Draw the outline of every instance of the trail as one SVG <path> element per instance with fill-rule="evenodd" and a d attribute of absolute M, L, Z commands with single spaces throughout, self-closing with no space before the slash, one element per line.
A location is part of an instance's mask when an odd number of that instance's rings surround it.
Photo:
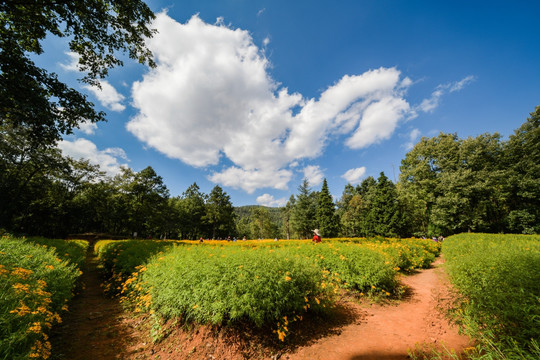
<path fill-rule="evenodd" d="M 367 307 L 358 307 L 357 310 L 360 314 L 361 321 L 345 326 L 339 335 L 333 335 L 322 339 L 313 344 L 300 348 L 288 357 L 294 360 L 306 359 L 313 360 L 361 360 L 365 359 L 402 360 L 408 359 L 409 350 L 414 350 L 417 345 L 425 347 L 444 345 L 448 349 L 455 349 L 458 354 L 470 344 L 467 337 L 458 334 L 457 328 L 449 324 L 440 308 L 448 299 L 449 295 L 443 276 L 440 259 L 438 259 L 432 268 L 418 271 L 415 275 L 405 276 L 400 280 L 408 287 L 408 296 L 397 305 L 374 305 Z"/>
<path fill-rule="evenodd" d="M 85 267 L 81 276 L 83 288 L 80 294 L 76 295 L 70 303 L 68 312 L 63 318 L 62 323 L 54 328 L 51 335 L 52 353 L 52 359 L 63 360 L 102 360 L 123 359 L 122 353 L 131 339 L 132 330 L 122 322 L 123 311 L 117 299 L 106 297 L 100 285 L 99 272 L 97 268 L 98 260 L 93 251 L 93 241 L 91 241 L 87 251 Z"/>

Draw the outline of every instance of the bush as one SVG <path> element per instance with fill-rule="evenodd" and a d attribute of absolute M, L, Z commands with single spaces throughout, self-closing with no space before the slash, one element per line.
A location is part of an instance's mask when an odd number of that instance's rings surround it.
<path fill-rule="evenodd" d="M 127 294 L 126 301 L 134 305 L 136 311 L 153 311 L 163 319 L 180 318 L 186 323 L 193 323 L 217 325 L 233 325 L 243 323 L 248 323 L 258 327 L 277 325 L 278 336 L 283 339 L 288 331 L 286 323 L 300 318 L 308 309 L 312 312 L 319 313 L 332 303 L 332 295 L 338 288 L 325 282 L 324 273 L 312 261 L 298 256 L 286 256 L 271 249 L 257 248 L 194 246 L 176 246 L 163 254 L 156 256 L 134 276 L 125 283 L 123 292 Z"/>
<path fill-rule="evenodd" d="M 28 238 L 26 241 L 46 247 L 49 247 L 54 249 L 58 257 L 63 260 L 68 261 L 76 265 L 81 270 L 86 260 L 86 254 L 89 244 L 87 240 L 73 240 L 53 239 L 39 238 L 36 237 L 32 238 Z"/>
<path fill-rule="evenodd" d="M 0 293 L 2 297 L 0 304 L 0 358 L 7 359 L 47 358 L 50 354 L 50 344 L 48 340 L 48 332 L 53 324 L 61 322 L 60 313 L 67 309 L 67 304 L 72 296 L 72 290 L 80 273 L 74 264 L 57 257 L 53 249 L 48 249 L 20 239 L 6 239 L 0 240 Z"/>
<path fill-rule="evenodd" d="M 443 245 L 443 254 L 447 260 L 446 265 L 452 282 L 461 294 L 456 305 L 458 309 L 456 313 L 458 320 L 471 336 L 482 339 L 484 351 L 512 358 L 519 353 L 518 358 L 537 358 L 540 354 L 536 342 L 540 337 L 540 236 L 477 234 L 462 234 L 448 238 Z"/>
<path fill-rule="evenodd" d="M 172 241 L 146 240 L 100 240 L 94 246 L 94 250 L 98 256 L 101 264 L 101 268 L 105 281 L 105 285 L 104 289 L 107 294 L 112 295 L 118 294 L 124 281 L 136 271 L 136 267 L 147 262 L 153 255 L 173 245 L 178 242 Z"/>

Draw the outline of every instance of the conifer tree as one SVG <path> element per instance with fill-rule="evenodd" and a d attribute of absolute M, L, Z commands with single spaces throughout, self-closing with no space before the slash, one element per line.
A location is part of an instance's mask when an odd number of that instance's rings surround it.
<path fill-rule="evenodd" d="M 309 238 L 313 229 L 315 228 L 316 212 L 316 201 L 310 188 L 308 180 L 304 179 L 302 183 L 298 188 L 299 192 L 298 196 L 296 198 L 296 203 L 291 213 L 291 225 L 294 232 L 301 238 Z"/>
<path fill-rule="evenodd" d="M 317 225 L 323 237 L 337 237 L 339 229 L 338 219 L 336 213 L 335 205 L 333 201 L 332 197 L 329 191 L 326 178 L 324 179 L 322 187 L 320 192 L 318 196 L 318 201 L 316 213 L 316 217 Z"/>

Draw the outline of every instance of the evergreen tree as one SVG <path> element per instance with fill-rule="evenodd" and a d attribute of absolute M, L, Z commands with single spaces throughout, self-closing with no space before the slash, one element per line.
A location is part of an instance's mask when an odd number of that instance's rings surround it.
<path fill-rule="evenodd" d="M 291 221 L 292 213 L 294 209 L 296 202 L 294 195 L 291 195 L 285 207 L 281 209 L 281 213 L 282 217 L 284 234 L 286 239 L 289 240 L 291 236 Z"/>
<path fill-rule="evenodd" d="M 298 189 L 299 193 L 296 198 L 296 203 L 291 214 L 291 225 L 294 232 L 301 238 L 310 238 L 312 231 L 315 227 L 316 215 L 316 200 L 310 188 L 308 180 L 304 179 Z"/>
<path fill-rule="evenodd" d="M 186 191 L 182 194 L 180 211 L 181 215 L 181 224 L 182 234 L 184 239 L 197 239 L 204 234 L 204 224 L 203 219 L 206 213 L 205 200 L 205 194 L 201 192 L 199 187 L 195 182 L 186 189 Z"/>
<path fill-rule="evenodd" d="M 368 235 L 392 236 L 396 236 L 400 233 L 401 219 L 395 185 L 381 172 L 376 184 L 375 193 L 366 219 L 373 225 Z"/>
<path fill-rule="evenodd" d="M 234 209 L 230 200 L 230 196 L 224 192 L 220 186 L 216 185 L 209 194 L 207 203 L 206 204 L 206 213 L 203 219 L 209 227 L 209 233 L 213 239 L 218 237 L 225 238 L 234 234 L 235 226 L 235 216 Z"/>
<path fill-rule="evenodd" d="M 339 229 L 338 219 L 336 214 L 335 205 L 333 201 L 332 197 L 329 191 L 326 178 L 324 179 L 322 187 L 320 192 L 318 196 L 318 200 L 316 212 L 316 217 L 317 225 L 323 237 L 337 237 Z"/>

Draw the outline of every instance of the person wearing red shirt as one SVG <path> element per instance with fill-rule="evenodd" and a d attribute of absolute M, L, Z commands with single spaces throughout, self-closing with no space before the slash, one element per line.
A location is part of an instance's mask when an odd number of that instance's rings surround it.
<path fill-rule="evenodd" d="M 320 233 L 318 229 L 314 229 L 313 232 L 314 235 L 312 241 L 314 243 L 320 243 L 322 239 Z"/>

